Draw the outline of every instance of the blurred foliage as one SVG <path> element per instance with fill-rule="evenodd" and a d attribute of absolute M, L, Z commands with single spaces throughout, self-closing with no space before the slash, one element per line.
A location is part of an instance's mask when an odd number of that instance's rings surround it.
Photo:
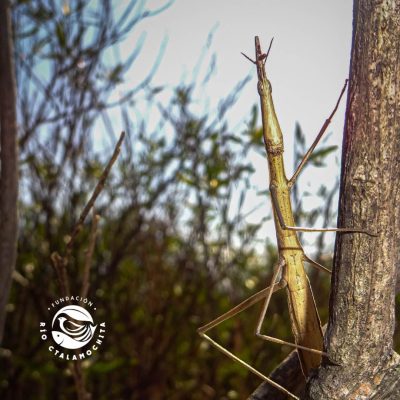
<path fill-rule="evenodd" d="M 50 253 L 64 248 L 66 240 L 97 181 L 113 146 L 99 146 L 92 138 L 101 121 L 113 145 L 116 139 L 110 109 L 116 107 L 129 138 L 96 206 L 96 211 L 101 217 L 90 281 L 89 297 L 97 303 L 98 318 L 107 321 L 107 338 L 100 351 L 83 363 L 87 385 L 94 399 L 243 399 L 260 383 L 257 378 L 200 340 L 196 330 L 251 294 L 265 287 L 276 259 L 276 248 L 266 240 L 263 252 L 254 245 L 257 234 L 267 217 L 253 225 L 246 221 L 245 197 L 254 170 L 247 160 L 252 152 L 264 153 L 256 105 L 252 110 L 244 131 L 238 134 L 231 131 L 228 124 L 229 112 L 247 79 L 242 80 L 213 112 L 197 112 L 196 89 L 207 90 L 198 81 L 175 87 L 168 103 L 157 101 L 164 88 L 151 86 L 158 59 L 146 78 L 115 101 L 111 101 L 116 85 L 123 83 L 143 44 L 140 40 L 123 60 L 104 57 L 144 18 L 152 17 L 164 9 L 149 11 L 144 2 L 129 1 L 118 17 L 114 15 L 111 1 L 102 1 L 98 7 L 84 1 L 19 1 L 15 4 L 14 15 L 19 102 L 21 161 L 20 235 L 17 270 L 10 300 L 5 342 L 1 354 L 0 390 L 2 399 L 74 399 L 74 385 L 66 363 L 51 357 L 39 336 L 39 322 L 47 317 L 47 305 L 60 294 L 50 260 Z M 231 320 L 211 332 L 212 337 L 261 370 L 268 372 L 291 350 L 287 347 L 266 343 L 255 338 L 253 333 L 260 307 L 256 306 Z M 322 204 L 314 210 L 303 211 L 303 198 L 296 189 L 294 196 L 297 222 L 311 226 L 322 216 L 325 226 L 335 219 L 333 199 L 338 190 L 336 185 L 330 189 L 322 186 L 318 193 Z M 271 335 L 291 340 L 284 292 L 274 295 L 265 328 Z M 79 292 L 90 227 L 89 220 L 82 230 L 74 247 L 68 272 L 73 290 Z M 144 120 L 134 126 L 131 119 L 137 96 L 145 96 L 149 107 L 158 108 L 161 118 L 155 129 Z M 313 269 L 311 277 L 323 320 L 327 318 L 329 280 Z M 328 265 L 324 235 L 319 235 L 315 244 L 318 261 Z M 321 166 L 333 147 L 319 147 L 312 160 L 315 166 Z M 296 126 L 296 164 L 305 150 L 305 137 Z"/>

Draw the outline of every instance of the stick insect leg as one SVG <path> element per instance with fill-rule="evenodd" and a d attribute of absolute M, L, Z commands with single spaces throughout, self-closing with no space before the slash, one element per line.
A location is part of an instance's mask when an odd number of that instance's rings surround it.
<path fill-rule="evenodd" d="M 317 145 L 328 127 L 332 119 L 338 108 L 339 104 L 347 86 L 348 80 L 346 79 L 345 83 L 335 106 L 331 114 L 326 120 L 320 130 L 316 138 L 304 156 L 292 177 L 289 181 L 289 187 L 292 187 L 301 171 L 311 155 Z"/>
<path fill-rule="evenodd" d="M 266 297 L 271 290 L 271 286 L 270 286 L 258 292 L 242 302 L 236 306 L 220 316 L 202 327 L 198 328 L 199 334 L 204 333 L 241 312 L 247 309 L 258 302 Z M 275 292 L 280 289 L 285 287 L 279 282 L 273 285 L 272 292 Z"/>
<path fill-rule="evenodd" d="M 310 228 L 294 226 L 289 226 L 285 224 L 283 216 L 281 211 L 279 207 L 275 186 L 271 185 L 270 190 L 273 207 L 275 211 L 282 229 L 293 231 L 310 232 L 331 232 L 354 233 L 362 233 L 374 237 L 379 235 L 372 233 L 367 230 L 355 228 L 336 228 L 332 227 L 326 228 Z"/>
<path fill-rule="evenodd" d="M 303 252 L 304 260 L 307 262 L 312 266 L 317 269 L 327 273 L 332 274 L 332 271 L 327 268 L 321 264 L 312 259 L 305 254 Z"/>
<path fill-rule="evenodd" d="M 273 337 L 259 333 L 256 333 L 256 336 L 264 340 L 272 342 L 289 346 L 298 349 L 300 349 L 324 356 L 327 356 L 327 353 L 317 349 L 314 349 L 299 345 L 295 343 L 289 342 Z"/>
<path fill-rule="evenodd" d="M 256 334 L 259 333 L 269 305 L 272 294 L 272 290 L 270 289 L 266 297 L 264 303 L 260 316 L 259 316 L 256 328 Z M 285 263 L 284 259 L 280 259 L 280 260 L 275 270 L 273 276 L 272 281 L 273 283 L 276 278 L 276 277 L 280 272 L 285 264 Z M 271 284 L 270 288 L 273 286 Z"/>
<path fill-rule="evenodd" d="M 238 357 L 229 351 L 202 332 L 200 335 L 205 339 L 211 344 L 227 356 L 240 364 L 252 372 L 260 378 L 264 380 L 274 387 L 283 392 L 291 398 L 296 400 L 300 400 L 299 398 L 277 383 L 263 374 L 247 363 L 242 360 Z"/>
<path fill-rule="evenodd" d="M 198 329 L 200 336 L 206 340 L 212 345 L 230 358 L 237 362 L 274 387 L 280 390 L 293 399 L 299 400 L 299 398 L 277 383 L 266 376 L 225 348 L 208 336 L 206 332 L 226 320 L 243 311 L 264 298 L 270 298 L 273 292 L 275 292 L 285 286 L 285 282 L 283 281 L 276 282 L 276 279 L 281 270 L 281 266 L 278 265 L 271 280 L 271 285 L 268 287 L 255 294 L 238 305 L 214 320 Z"/>
<path fill-rule="evenodd" d="M 313 349 L 289 342 L 276 338 L 269 336 L 261 334 L 261 330 L 263 322 L 265 318 L 266 314 L 272 294 L 271 290 L 270 293 L 266 296 L 262 310 L 258 320 L 256 328 L 256 333 L 255 331 L 256 336 L 264 340 L 273 342 L 275 343 L 287 345 L 295 348 L 304 350 L 321 355 L 326 355 L 326 353 L 321 351 L 317 349 Z M 283 258 L 278 265 L 277 271 L 280 271 L 285 264 Z"/>

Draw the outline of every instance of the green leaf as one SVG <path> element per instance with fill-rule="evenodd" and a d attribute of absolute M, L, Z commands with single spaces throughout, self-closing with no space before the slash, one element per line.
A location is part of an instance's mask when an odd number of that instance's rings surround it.
<path fill-rule="evenodd" d="M 122 82 L 122 79 L 121 74 L 123 70 L 123 65 L 121 64 L 119 64 L 115 67 L 114 67 L 108 75 L 109 82 L 118 83 Z"/>
<path fill-rule="evenodd" d="M 296 121 L 295 130 L 295 139 L 298 144 L 303 148 L 304 148 L 305 144 L 305 137 L 301 128 L 300 124 L 297 122 Z"/>
<path fill-rule="evenodd" d="M 52 11 L 41 4 L 39 7 L 31 11 L 30 9 L 27 13 L 27 14 L 33 17 L 36 21 L 41 22 L 45 22 L 48 20 L 52 19 L 54 15 Z"/>
<path fill-rule="evenodd" d="M 39 52 L 49 41 L 48 37 L 46 37 L 42 39 L 33 44 L 32 48 L 31 49 L 31 53 L 35 54 Z"/>
<path fill-rule="evenodd" d="M 226 135 L 225 138 L 227 141 L 231 141 L 237 143 L 242 144 L 243 142 L 241 138 L 235 135 Z"/>
<path fill-rule="evenodd" d="M 56 26 L 56 34 L 61 48 L 65 49 L 66 47 L 66 38 L 64 29 L 61 23 L 57 23 Z"/>
<path fill-rule="evenodd" d="M 239 207 L 238 205 L 239 210 L 241 210 L 245 199 L 245 192 L 242 190 L 240 194 L 239 203 Z"/>
<path fill-rule="evenodd" d="M 333 145 L 332 146 L 328 146 L 316 151 L 310 156 L 309 161 L 315 166 L 323 166 L 323 160 L 331 153 L 337 150 L 339 146 Z"/>
<path fill-rule="evenodd" d="M 248 123 L 248 130 L 251 131 L 256 129 L 256 125 L 258 117 L 258 109 L 257 105 L 253 105 L 251 112 L 251 115 L 250 120 Z"/>
<path fill-rule="evenodd" d="M 158 86 L 151 89 L 151 94 L 154 95 L 158 94 L 159 93 L 164 90 L 164 86 Z"/>
<path fill-rule="evenodd" d="M 255 144 L 259 145 L 263 144 L 262 140 L 263 136 L 263 132 L 262 128 L 258 128 L 260 129 L 255 129 L 250 132 L 250 134 L 251 142 Z"/>

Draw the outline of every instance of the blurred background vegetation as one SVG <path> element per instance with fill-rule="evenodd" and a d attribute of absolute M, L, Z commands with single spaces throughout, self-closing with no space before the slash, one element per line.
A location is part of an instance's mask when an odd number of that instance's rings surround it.
<path fill-rule="evenodd" d="M 118 54 L 118 44 L 147 17 L 155 20 L 170 3 L 166 2 L 157 10 L 148 10 L 145 2 L 129 1 L 117 16 L 113 11 L 114 1 L 105 0 L 96 5 L 83 1 L 19 0 L 14 3 L 13 15 L 20 138 L 20 228 L 17 265 L 9 304 L 5 338 L 1 352 L 0 390 L 2 399 L 73 399 L 75 390 L 68 364 L 50 356 L 38 333 L 39 321 L 46 318 L 48 304 L 60 295 L 50 257 L 51 253 L 62 249 L 109 157 L 119 135 L 114 126 L 120 124 L 127 134 L 120 156 L 96 205 L 100 220 L 91 273 L 89 297 L 96 302 L 99 318 L 107 322 L 107 338 L 100 351 L 82 363 L 88 389 L 96 399 L 244 399 L 261 382 L 201 340 L 195 330 L 267 285 L 276 257 L 275 239 L 260 238 L 259 232 L 272 215 L 266 215 L 257 223 L 249 223 L 244 205 L 253 174 L 267 175 L 267 169 L 255 172 L 248 158 L 253 152 L 264 155 L 257 105 L 251 108 L 241 129 L 232 131 L 228 114 L 250 77 L 244 77 L 214 110 L 203 110 L 198 106 L 207 94 L 207 84 L 213 73 L 214 62 L 203 76 L 167 91 L 164 87 L 152 85 L 152 79 L 162 61 L 163 45 L 147 77 L 139 82 L 127 82 L 127 73 L 134 71 L 135 61 L 144 50 L 142 42 L 133 43 L 131 54 Z M 253 334 L 260 306 L 255 307 L 211 332 L 212 337 L 261 370 L 268 372 L 290 352 L 289 348 L 256 340 Z M 293 198 L 298 224 L 307 226 L 336 224 L 337 181 L 333 186 L 321 185 L 313 196 L 320 199 L 312 209 L 303 206 L 308 194 L 296 187 Z M 282 339 L 291 337 L 285 295 L 281 293 L 273 297 L 265 330 Z M 68 270 L 72 291 L 79 292 L 91 223 L 88 219 L 75 244 Z M 314 269 L 309 274 L 323 321 L 327 319 L 329 280 Z M 330 267 L 333 242 L 320 234 L 307 247 L 317 261 Z M 324 160 L 337 148 L 323 144 L 312 158 L 313 169 L 324 165 Z M 307 149 L 304 136 L 299 125 L 295 129 L 295 165 Z M 138 103 L 158 112 L 157 120 L 139 112 Z M 267 178 L 265 187 L 260 189 L 260 201 L 267 202 Z M 130 89 L 119 93 L 115 87 L 126 83 Z"/>

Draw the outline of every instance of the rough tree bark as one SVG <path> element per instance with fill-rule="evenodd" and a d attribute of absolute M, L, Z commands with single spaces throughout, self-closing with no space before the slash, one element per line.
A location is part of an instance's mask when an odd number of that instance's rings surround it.
<path fill-rule="evenodd" d="M 8 1 L 4 0 L 0 2 L 0 138 L 0 169 L 0 293 L 0 343 L 2 342 L 6 312 L 5 308 L 7 303 L 11 284 L 12 275 L 16 259 L 17 235 L 17 209 L 18 187 L 17 142 L 16 99 L 16 90 L 13 57 L 13 49 L 10 6 Z"/>
<path fill-rule="evenodd" d="M 393 336 L 395 321 L 396 268 L 400 257 L 400 187 L 398 179 L 400 175 L 400 54 L 400 0 L 354 0 L 353 36 L 349 87 L 343 145 L 341 182 L 338 225 L 342 227 L 362 227 L 377 233 L 379 237 L 373 238 L 360 234 L 337 234 L 328 327 L 325 339 L 325 345 L 328 356 L 308 383 L 306 398 L 318 400 L 361 399 L 400 399 L 400 358 L 393 350 Z M 262 400 L 283 398 L 264 384 L 249 398 Z M 289 372 L 295 381 L 297 374 L 292 361 L 291 365 L 285 363 L 279 367 L 280 374 Z"/>

